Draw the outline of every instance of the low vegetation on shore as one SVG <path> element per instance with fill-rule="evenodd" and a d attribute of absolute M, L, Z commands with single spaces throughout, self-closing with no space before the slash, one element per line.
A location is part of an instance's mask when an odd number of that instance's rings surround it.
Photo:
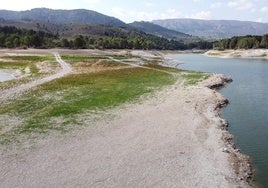
<path fill-rule="evenodd" d="M 186 42 L 179 40 L 174 39 L 170 40 L 166 38 L 157 36 L 152 34 L 148 34 L 140 31 L 134 30 L 124 30 L 122 29 L 110 30 L 106 28 L 103 34 L 103 29 L 99 29 L 102 31 L 99 35 L 83 35 L 77 34 L 71 37 L 66 38 L 61 36 L 57 33 L 46 32 L 41 30 L 37 31 L 25 29 L 18 28 L 13 26 L 0 26 L 0 47 L 5 48 L 44 48 L 48 49 L 58 47 L 56 48 L 75 49 L 141 49 L 148 50 L 152 49 L 161 50 L 183 50 L 196 48 L 199 49 L 205 49 L 212 48 L 212 42 L 204 41 L 200 39 L 194 41 Z"/>
<path fill-rule="evenodd" d="M 54 73 L 59 67 L 59 66 L 52 55 L 47 56 L 39 55 L 38 56 L 34 55 L 11 55 L 9 56 L 2 56 L 0 59 L 0 69 L 4 71 L 8 72 L 15 76 L 18 79 L 7 81 L 9 82 L 4 82 L 0 83 L 0 88 L 1 90 L 11 88 L 38 78 L 41 77 Z"/>
<path fill-rule="evenodd" d="M 93 114 L 100 113 L 127 102 L 133 102 L 139 99 L 143 95 L 154 91 L 166 85 L 170 85 L 174 83 L 179 79 L 184 80 L 184 84 L 194 84 L 203 79 L 207 78 L 207 74 L 183 71 L 170 67 L 161 66 L 159 63 L 163 59 L 159 58 L 146 59 L 126 54 L 122 55 L 62 55 L 62 59 L 73 66 L 73 73 L 66 76 L 38 86 L 32 89 L 18 98 L 5 101 L 2 101 L 0 112 L 0 118 L 2 123 L 0 131 L 1 132 L 0 139 L 1 144 L 19 141 L 18 135 L 29 135 L 33 133 L 43 133 L 52 130 L 65 131 L 76 125 L 83 125 L 83 121 L 79 117 L 83 114 Z M 45 61 L 56 61 L 50 56 L 11 56 L 2 58 L 12 60 L 8 64 L 8 68 L 23 69 L 30 66 L 31 73 L 37 74 L 40 70 L 37 65 Z M 5 88 L 2 86 L 15 81 L 9 81 L 1 84 L 1 91 Z M 143 62 L 142 65 L 132 66 L 137 63 L 137 60 Z M 0 62 L 4 69 L 5 62 Z M 13 84 L 11 84 L 13 88 L 17 86 Z M 23 82 L 27 82 L 26 78 Z"/>

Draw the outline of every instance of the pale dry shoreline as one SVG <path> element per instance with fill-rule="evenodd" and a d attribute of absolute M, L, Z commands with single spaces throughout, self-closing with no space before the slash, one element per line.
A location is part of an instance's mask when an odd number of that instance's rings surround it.
<path fill-rule="evenodd" d="M 252 175 L 250 160 L 234 148 L 230 134 L 226 129 L 226 123 L 220 116 L 220 108 L 228 102 L 222 95 L 208 87 L 224 85 L 227 80 L 223 75 L 214 75 L 196 86 L 184 86 L 180 80 L 175 84 L 146 97 L 139 104 L 127 104 L 109 112 L 108 115 L 93 123 L 90 119 L 85 121 L 88 126 L 63 135 L 49 135 L 44 139 L 37 141 L 34 148 L 19 150 L 15 149 L 7 151 L 3 149 L 0 150 L 0 177 L 1 187 L 214 187 L 252 187 L 246 182 Z"/>
<path fill-rule="evenodd" d="M 248 58 L 253 59 L 251 58 L 262 59 L 268 59 L 268 49 L 246 49 L 248 50 L 243 49 L 240 49 L 236 50 L 221 50 L 223 51 L 215 50 L 211 50 L 207 51 L 204 55 L 215 57 L 226 58 L 244 58 L 244 59 Z"/>

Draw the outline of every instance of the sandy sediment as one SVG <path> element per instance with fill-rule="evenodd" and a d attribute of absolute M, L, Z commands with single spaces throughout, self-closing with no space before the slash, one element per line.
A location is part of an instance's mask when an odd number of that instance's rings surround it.
<path fill-rule="evenodd" d="M 251 187 L 246 181 L 251 172 L 250 164 L 247 158 L 236 149 L 232 143 L 231 136 L 226 129 L 227 124 L 220 116 L 220 108 L 228 102 L 221 94 L 209 88 L 227 81 L 222 75 L 213 75 L 209 81 L 205 81 L 196 86 L 184 86 L 179 82 L 147 97 L 137 104 L 129 104 L 109 112 L 113 118 L 104 117 L 95 122 L 85 120 L 86 127 L 64 135 L 54 135 L 38 141 L 34 148 L 22 150 L 12 149 L 8 151 L 1 149 L 0 162 L 0 177 L 1 187 L 188 187 Z"/>
<path fill-rule="evenodd" d="M 214 56 L 224 58 L 253 58 L 264 59 L 268 59 L 268 49 L 239 49 L 235 50 L 226 50 L 222 51 L 216 50 L 210 50 L 205 53 L 205 55 L 210 56 Z"/>

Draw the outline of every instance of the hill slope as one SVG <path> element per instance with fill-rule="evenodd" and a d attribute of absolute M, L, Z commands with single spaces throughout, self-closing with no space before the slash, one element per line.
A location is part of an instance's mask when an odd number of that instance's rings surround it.
<path fill-rule="evenodd" d="M 228 38 L 234 36 L 257 35 L 262 35 L 268 33 L 268 23 L 263 23 L 244 21 L 222 20 L 208 20 L 188 19 L 168 19 L 164 20 L 156 20 L 151 23 L 157 24 L 161 26 L 169 29 L 178 31 L 192 35 L 201 37 L 206 38 L 214 38 L 218 39 L 223 38 Z"/>
<path fill-rule="evenodd" d="M 78 35 L 80 35 L 89 36 L 94 38 L 103 37 L 114 37 L 131 38 L 137 36 L 145 36 L 149 34 L 139 29 L 136 29 L 132 27 L 121 27 L 110 25 L 99 24 L 79 23 L 60 23 L 62 24 L 42 21 L 30 21 L 20 20 L 18 21 L 1 19 L 0 17 L 0 26 L 13 26 L 19 28 L 26 29 L 30 29 L 36 31 L 42 31 L 50 33 L 58 33 L 60 37 L 72 38 Z M 161 26 L 156 25 L 160 28 Z"/>
<path fill-rule="evenodd" d="M 0 18 L 2 18 L 6 20 L 35 20 L 48 22 L 55 23 L 78 23 L 99 24 L 109 25 L 120 26 L 126 26 L 126 24 L 118 19 L 113 17 L 107 16 L 94 11 L 82 9 L 70 10 L 56 10 L 44 8 L 38 8 L 34 9 L 25 11 L 18 11 L 0 10 Z"/>
<path fill-rule="evenodd" d="M 180 32 L 168 29 L 159 25 L 148 22 L 140 21 L 142 22 L 134 22 L 127 25 L 130 25 L 132 27 L 147 33 L 156 35 L 158 36 L 167 38 L 172 39 L 184 39 L 191 38 L 191 35 L 190 35 Z"/>

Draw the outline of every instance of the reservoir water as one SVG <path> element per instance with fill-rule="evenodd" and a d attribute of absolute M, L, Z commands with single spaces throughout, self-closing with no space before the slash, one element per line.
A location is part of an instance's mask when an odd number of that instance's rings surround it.
<path fill-rule="evenodd" d="M 260 187 L 268 187 L 268 60 L 254 59 L 230 59 L 207 57 L 200 54 L 177 54 L 173 55 L 169 55 L 169 57 L 184 63 L 177 68 L 188 70 L 192 70 L 206 72 L 221 73 L 231 77 L 234 81 L 219 91 L 231 102 L 227 107 L 222 109 L 222 117 L 229 121 L 229 130 L 234 136 L 234 142 L 242 152 L 252 157 L 254 166 L 255 168 L 256 180 L 258 184 L 263 185 Z"/>
<path fill-rule="evenodd" d="M 0 71 L 0 82 L 1 82 L 14 79 L 15 77 L 13 75 L 3 72 Z"/>

